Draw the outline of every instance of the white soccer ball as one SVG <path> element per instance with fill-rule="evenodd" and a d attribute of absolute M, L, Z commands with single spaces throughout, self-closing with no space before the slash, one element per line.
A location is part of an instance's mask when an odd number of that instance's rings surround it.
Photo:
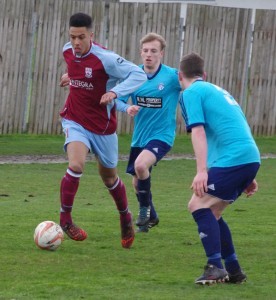
<path fill-rule="evenodd" d="M 35 244 L 41 249 L 46 250 L 56 250 L 61 244 L 64 238 L 64 234 L 62 228 L 56 223 L 52 221 L 43 221 L 35 228 L 34 237 Z"/>

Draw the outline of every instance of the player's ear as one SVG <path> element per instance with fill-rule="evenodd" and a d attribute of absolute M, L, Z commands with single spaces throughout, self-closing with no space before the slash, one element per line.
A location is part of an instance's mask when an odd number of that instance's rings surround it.
<path fill-rule="evenodd" d="M 178 74 L 178 78 L 181 83 L 183 79 L 183 74 L 179 69 Z"/>
<path fill-rule="evenodd" d="M 207 78 L 207 74 L 204 70 L 203 75 L 202 77 L 205 82 Z"/>
<path fill-rule="evenodd" d="M 178 74 L 178 78 L 180 85 L 183 91 L 185 89 L 184 78 L 184 74 L 179 70 Z"/>
<path fill-rule="evenodd" d="M 94 32 L 91 32 L 90 34 L 90 38 L 91 42 L 93 42 L 94 36 Z"/>

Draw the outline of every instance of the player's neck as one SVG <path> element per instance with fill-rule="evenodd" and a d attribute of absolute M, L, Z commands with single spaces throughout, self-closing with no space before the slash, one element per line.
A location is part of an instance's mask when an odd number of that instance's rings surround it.
<path fill-rule="evenodd" d="M 198 81 L 202 81 L 204 79 L 197 77 L 193 78 L 184 78 L 182 82 L 183 83 L 183 87 L 186 89 L 192 85 L 194 83 Z"/>
<path fill-rule="evenodd" d="M 75 52 L 75 56 L 78 58 L 81 58 L 87 56 L 87 55 L 90 51 L 92 46 L 92 42 L 91 40 L 89 48 L 84 51 L 84 53 L 80 54 L 76 54 Z"/>
<path fill-rule="evenodd" d="M 190 85 L 198 81 L 203 81 L 203 78 L 201 77 L 197 77 L 193 78 L 189 80 L 188 81 L 189 86 Z"/>
<path fill-rule="evenodd" d="M 145 66 L 144 65 L 144 69 L 145 73 L 151 76 L 153 76 L 158 70 L 160 66 L 160 64 L 157 65 L 152 68 L 149 68 Z"/>

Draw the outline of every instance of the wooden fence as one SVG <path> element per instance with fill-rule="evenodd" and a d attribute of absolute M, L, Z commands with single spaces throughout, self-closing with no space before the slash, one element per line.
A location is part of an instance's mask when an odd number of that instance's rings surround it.
<path fill-rule="evenodd" d="M 227 8 L 210 6 L 188 5 L 183 54 L 195 51 L 205 58 L 205 67 L 207 74 L 207 80 L 218 85 L 231 92 L 245 111 L 246 85 L 248 70 L 248 62 L 250 50 L 251 28 L 251 23 L 252 11 L 248 9 L 243 9 Z"/>
<path fill-rule="evenodd" d="M 258 10 L 256 13 L 256 19 L 253 38 L 252 58 L 251 63 L 249 79 L 249 92 L 247 102 L 247 117 L 252 129 L 253 133 L 257 135 L 276 135 L 276 11 L 272 11 Z"/>
<path fill-rule="evenodd" d="M 204 57 L 209 80 L 231 91 L 245 111 L 254 134 L 272 135 L 276 134 L 275 79 L 275 40 L 276 28 L 274 11 L 257 11 L 255 29 L 254 33 L 251 26 L 252 10 L 244 9 L 234 9 L 196 5 L 188 5 L 185 27 L 180 15 L 180 4 L 119 3 L 114 1 L 68 0 L 0 0 L 0 133 L 19 133 L 23 132 L 57 134 L 61 133 L 59 113 L 69 90 L 58 87 L 59 79 L 65 69 L 61 49 L 68 40 L 68 21 L 71 14 L 81 11 L 91 14 L 94 20 L 95 40 L 126 58 L 140 64 L 139 39 L 148 32 L 153 31 L 163 35 L 168 45 L 164 59 L 164 63 L 177 67 L 182 54 L 192 51 L 198 52 Z M 132 119 L 125 114 L 118 113 L 118 133 L 132 133 Z M 178 110 L 178 121 L 177 132 L 185 132 L 182 119 Z"/>

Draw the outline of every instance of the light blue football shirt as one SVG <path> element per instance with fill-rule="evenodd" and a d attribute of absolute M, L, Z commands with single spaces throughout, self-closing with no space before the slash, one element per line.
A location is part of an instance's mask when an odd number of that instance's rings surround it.
<path fill-rule="evenodd" d="M 181 89 L 178 79 L 178 70 L 165 65 L 161 64 L 157 72 L 151 77 L 139 88 L 133 93 L 126 97 L 118 98 L 117 105 L 117 110 L 125 111 L 129 105 L 125 104 L 131 96 L 132 103 L 141 107 L 138 113 L 134 118 L 134 128 L 131 146 L 134 147 L 143 147 L 150 141 L 156 139 L 164 142 L 171 146 L 173 145 L 175 137 L 176 125 L 176 109 L 179 101 Z"/>
<path fill-rule="evenodd" d="M 256 162 L 260 162 L 260 156 L 259 151 L 253 138 L 249 126 L 243 113 L 240 107 L 233 97 L 228 92 L 213 84 L 200 80 L 195 82 L 184 91 L 181 101 L 181 107 L 188 131 L 197 126 L 203 125 L 206 133 L 208 148 L 208 155 L 207 159 L 208 167 L 227 167 Z"/>

